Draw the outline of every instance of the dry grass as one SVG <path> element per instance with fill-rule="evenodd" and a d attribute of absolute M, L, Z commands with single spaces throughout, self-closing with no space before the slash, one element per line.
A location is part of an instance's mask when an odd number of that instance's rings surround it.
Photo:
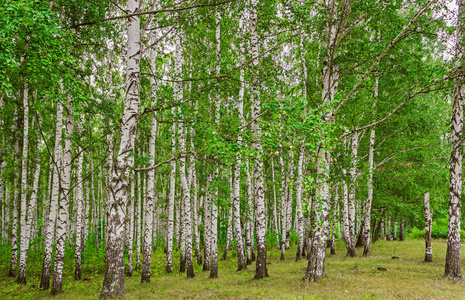
<path fill-rule="evenodd" d="M 268 269 L 270 277 L 259 281 L 253 280 L 254 266 L 250 266 L 248 270 L 235 273 L 235 257 L 220 263 L 219 279 L 208 279 L 208 272 L 201 272 L 200 267 L 196 266 L 196 278 L 187 280 L 184 274 L 168 274 L 153 275 L 151 284 L 140 284 L 140 275 L 137 271 L 132 278 L 126 278 L 126 299 L 184 299 L 188 298 L 207 299 L 465 299 L 465 285 L 461 282 L 455 283 L 443 278 L 443 273 L 446 245 L 445 241 L 439 240 L 433 241 L 433 263 L 426 264 L 422 261 L 424 256 L 424 242 L 420 240 L 409 240 L 402 242 L 394 241 L 390 242 L 380 241 L 374 245 L 371 256 L 367 258 L 360 257 L 352 258 L 345 257 L 344 243 L 337 243 L 337 256 L 327 256 L 326 263 L 327 276 L 317 283 L 304 283 L 302 279 L 306 266 L 306 260 L 294 262 L 295 248 L 287 252 L 288 260 L 283 262 L 279 261 L 279 250 L 269 250 Z M 101 287 L 102 275 L 95 275 L 87 280 L 78 282 L 71 278 L 65 278 L 65 292 L 54 299 L 97 299 Z M 38 282 L 29 283 L 25 286 L 18 286 L 12 278 L 0 277 L 0 299 L 18 298 L 23 299 L 44 299 L 51 298 L 49 292 L 40 291 L 37 287 Z M 164 261 L 163 257 L 159 256 L 154 259 L 154 269 L 159 270 L 163 269 Z M 385 272 L 378 271 L 378 267 L 387 268 Z M 397 255 L 400 259 L 391 259 Z"/>

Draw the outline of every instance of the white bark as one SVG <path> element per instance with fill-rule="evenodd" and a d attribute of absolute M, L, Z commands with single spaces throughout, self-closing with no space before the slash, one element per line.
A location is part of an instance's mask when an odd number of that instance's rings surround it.
<path fill-rule="evenodd" d="M 27 223 L 27 175 L 28 139 L 29 125 L 28 121 L 29 117 L 28 90 L 28 86 L 26 82 L 24 84 L 23 104 L 24 108 L 23 127 L 23 138 L 22 161 L 21 194 L 20 219 L 21 225 L 20 248 L 20 252 L 19 269 L 18 273 L 17 282 L 24 284 L 26 283 L 26 274 L 27 254 L 29 243 L 28 230 L 26 229 Z M 33 216 L 29 215 L 29 219 Z"/>
<path fill-rule="evenodd" d="M 170 187 L 168 207 L 168 213 L 167 252 L 167 259 L 166 272 L 171 274 L 172 270 L 172 257 L 173 249 L 174 219 L 175 189 L 176 160 L 171 162 L 170 181 Z M 176 125 L 174 122 L 171 129 L 171 152 L 173 158 L 176 151 Z M 173 114 L 174 116 L 174 109 Z"/>
<path fill-rule="evenodd" d="M 288 192 L 287 207 L 286 211 L 287 213 L 286 219 L 287 221 L 286 227 L 286 231 L 289 232 L 291 231 L 292 217 L 293 192 L 294 186 L 294 150 L 291 148 L 289 152 L 288 174 L 289 177 L 287 183 Z M 286 235 L 286 247 L 288 250 L 290 246 L 289 241 L 290 235 Z"/>
<path fill-rule="evenodd" d="M 250 164 L 247 158 L 246 165 L 247 168 L 246 173 L 247 195 L 248 205 L 247 216 L 247 220 L 245 224 L 246 229 L 247 257 L 246 265 L 250 265 L 252 262 L 253 242 L 253 218 L 254 207 L 253 202 L 254 202 L 253 195 L 253 188 L 252 181 L 250 173 Z"/>
<path fill-rule="evenodd" d="M 72 103 L 70 96 L 68 96 L 70 100 L 68 107 L 68 116 L 66 122 L 66 137 L 63 160 L 62 180 L 61 189 L 61 197 L 59 205 L 59 212 L 56 233 L 56 250 L 55 257 L 54 274 L 52 287 L 51 291 L 53 295 L 62 292 L 62 285 L 64 261 L 65 249 L 65 242 L 66 242 L 69 214 L 69 201 L 71 177 L 72 153 L 72 137 L 74 126 L 73 118 L 74 118 Z"/>
<path fill-rule="evenodd" d="M 137 116 L 140 104 L 140 93 L 139 89 L 140 79 L 140 50 L 141 46 L 140 37 L 140 16 L 131 16 L 128 22 L 128 39 L 125 104 L 123 115 L 121 122 L 121 135 L 119 152 L 113 165 L 110 187 L 111 192 L 107 217 L 108 235 L 105 257 L 105 275 L 102 290 L 101 297 L 114 297 L 124 294 L 124 222 L 128 197 L 127 188 L 127 178 L 125 178 L 125 170 L 133 166 L 134 162 L 133 157 L 128 154 L 134 151 L 134 146 L 135 134 L 137 123 Z M 138 0 L 128 0 L 128 13 L 132 14 L 140 11 L 139 7 L 140 3 Z"/>
<path fill-rule="evenodd" d="M 316 281 L 324 275 L 324 263 L 326 255 L 326 240 L 328 239 L 329 227 L 328 219 L 330 203 L 329 176 L 330 174 L 330 157 L 329 146 L 324 143 L 319 143 L 317 150 L 317 181 L 315 209 L 315 222 L 313 240 L 306 273 L 304 279 L 310 281 Z M 334 100 L 338 83 L 339 77 L 337 69 L 333 64 L 333 58 L 335 57 L 337 33 L 338 29 L 335 20 L 326 21 L 325 28 L 325 34 L 324 47 L 326 51 L 322 72 L 323 76 L 322 101 L 323 105 Z M 331 122 L 331 112 L 327 112 L 323 120 L 326 124 Z M 335 7 L 330 7 L 331 14 L 336 16 Z"/>
<path fill-rule="evenodd" d="M 211 228 L 212 224 L 211 219 L 212 194 L 210 190 L 212 179 L 212 175 L 208 173 L 207 178 L 207 192 L 204 205 L 205 210 L 204 211 L 204 259 L 203 270 L 205 271 L 210 269 L 211 247 Z"/>
<path fill-rule="evenodd" d="M 145 205 L 144 232 L 143 239 L 144 237 L 143 250 L 143 261 L 141 278 L 141 282 L 150 282 L 150 270 L 151 262 L 152 246 L 153 224 L 154 205 L 155 187 L 155 171 L 151 169 L 148 173 L 148 177 L 147 194 Z M 157 129 L 157 121 L 154 114 L 151 119 L 151 122 L 149 138 L 149 165 L 153 165 L 155 160 L 154 161 L 155 153 L 155 140 Z"/>
<path fill-rule="evenodd" d="M 430 209 L 430 194 L 431 193 L 427 192 L 424 195 L 424 203 L 425 225 L 425 262 L 432 262 L 432 242 L 431 237 L 432 215 Z"/>
<path fill-rule="evenodd" d="M 356 215 L 355 202 L 355 185 L 357 169 L 357 159 L 358 145 L 359 147 L 358 140 L 358 133 L 355 133 L 352 137 L 352 141 L 351 145 L 352 147 L 351 160 L 350 179 L 349 192 L 348 215 L 349 230 L 348 243 L 348 255 L 354 258 L 355 254 L 355 219 Z"/>
<path fill-rule="evenodd" d="M 236 155 L 236 161 L 234 167 L 233 192 L 233 203 L 234 229 L 234 233 L 236 241 L 238 262 L 238 271 L 246 269 L 246 263 L 244 255 L 244 246 L 242 238 L 241 221 L 240 198 L 240 181 L 242 158 L 241 152 L 241 148 L 243 144 L 243 140 L 242 135 L 243 130 L 240 128 L 237 138 L 237 143 L 239 150 Z M 241 69 L 240 77 L 241 79 L 241 85 L 239 93 L 238 110 L 238 116 L 241 125 L 245 123 L 243 107 L 244 90 L 243 79 L 245 70 Z"/>
<path fill-rule="evenodd" d="M 186 161 L 185 156 L 186 152 L 186 131 L 183 122 L 179 122 L 179 149 L 182 156 L 179 161 L 179 169 L 181 185 L 183 190 L 183 198 L 181 202 L 183 206 L 182 224 L 183 242 L 185 245 L 185 265 L 187 272 L 187 278 L 194 278 L 194 273 L 192 255 L 192 239 L 191 216 L 191 206 L 190 208 L 191 200 L 190 189 L 186 175 Z M 180 88 L 175 92 L 179 93 L 178 100 L 182 97 L 182 92 Z"/>
<path fill-rule="evenodd" d="M 74 278 L 80 281 L 82 272 L 81 271 L 81 250 L 83 242 L 83 208 L 83 202 L 84 198 L 83 189 L 83 179 L 82 175 L 83 171 L 83 154 L 81 153 L 78 159 L 77 182 L 77 189 L 75 201 L 75 205 L 77 206 L 76 217 L 76 234 L 75 257 L 75 273 Z M 79 147 L 78 150 L 80 152 L 83 150 Z"/>
<path fill-rule="evenodd" d="M 59 175 L 58 173 L 61 168 L 61 148 L 60 144 L 62 139 L 63 113 L 62 101 L 59 99 L 57 103 L 57 109 L 56 128 L 55 139 L 54 158 L 51 169 L 53 170 L 52 189 L 52 195 L 50 203 L 50 212 L 47 217 L 48 217 L 45 242 L 45 250 L 42 270 L 41 287 L 45 290 L 49 289 L 50 269 L 51 265 L 52 247 L 54 236 L 56 217 L 58 208 L 59 186 Z"/>
<path fill-rule="evenodd" d="M 445 276 L 454 280 L 462 278 L 460 262 L 461 242 L 460 232 L 461 226 L 461 199 L 463 183 L 462 173 L 463 171 L 463 104 L 465 96 L 465 90 L 464 77 L 462 74 L 456 81 L 454 86 L 450 141 L 452 145 L 450 162 L 449 160 L 450 170 L 449 201 L 449 213 L 448 236 L 445 269 Z M 464 46 L 465 38 L 464 34 L 465 26 L 464 14 L 465 10 L 465 0 L 458 1 L 459 9 L 457 28 L 456 61 L 457 67 L 463 60 L 465 48 Z"/>
<path fill-rule="evenodd" d="M 366 256 L 370 253 L 370 241 L 371 219 L 371 211 L 373 196 L 373 175 L 374 161 L 375 139 L 375 128 L 372 128 L 370 134 L 369 155 L 368 164 L 369 162 L 368 183 L 367 181 L 368 196 L 365 205 L 364 217 L 362 233 L 364 236 L 365 245 L 364 246 L 364 251 L 363 255 Z M 379 77 L 375 77 L 374 94 L 374 98 L 373 109 L 375 112 L 376 105 L 378 98 L 379 81 Z"/>
<path fill-rule="evenodd" d="M 283 155 L 283 150 L 281 145 L 279 142 L 280 154 L 280 158 L 279 158 L 281 170 L 281 228 L 281 234 L 282 232 L 281 241 L 281 260 L 285 260 L 286 241 L 289 237 L 289 233 L 287 230 L 287 218 L 288 214 L 287 211 L 288 207 L 287 202 L 287 198 L 286 175 L 284 162 Z M 281 131 L 280 134 L 281 136 Z"/>
<path fill-rule="evenodd" d="M 260 279 L 268 276 L 266 261 L 266 219 L 265 210 L 264 187 L 263 164 L 261 138 L 262 134 L 260 126 L 257 119 L 261 113 L 261 105 L 259 89 L 258 66 L 258 59 L 255 59 L 252 64 L 252 76 L 251 95 L 252 111 L 251 115 L 252 121 L 251 125 L 252 139 L 252 150 L 254 153 L 253 162 L 254 174 L 256 227 L 257 239 L 257 257 L 255 278 Z M 258 32 L 258 21 L 257 10 L 258 0 L 251 0 L 250 13 L 250 44 L 252 57 L 258 57 L 259 53 Z"/>
<path fill-rule="evenodd" d="M 296 260 L 301 260 L 302 254 L 304 247 L 304 242 L 305 238 L 304 233 L 304 224 L 303 207 L 302 203 L 303 185 L 303 163 L 304 153 L 305 149 L 303 145 L 300 148 L 298 161 L 297 172 L 296 200 L 296 216 L 298 220 L 298 224 L 297 229 L 299 235 L 298 248 L 297 253 Z"/>
<path fill-rule="evenodd" d="M 134 231 L 135 223 L 134 216 L 136 196 L 135 191 L 135 175 L 133 175 L 131 182 L 131 196 L 128 200 L 128 209 L 127 207 L 129 217 L 128 218 L 129 223 L 126 223 L 127 236 L 128 252 L 128 263 L 127 276 L 132 278 L 133 266 L 133 251 Z"/>

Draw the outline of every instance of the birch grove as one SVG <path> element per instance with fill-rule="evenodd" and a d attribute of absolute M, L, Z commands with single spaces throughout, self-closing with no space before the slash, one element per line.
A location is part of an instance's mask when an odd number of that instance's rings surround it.
<path fill-rule="evenodd" d="M 247 0 L 172 2 L 131 0 L 84 2 L 18 0 L 1 3 L 0 36 L 0 120 L 0 265 L 9 286 L 60 295 L 86 281 L 101 280 L 100 298 L 133 296 L 135 279 L 157 297 L 166 297 L 164 279 L 187 277 L 185 287 L 208 277 L 214 286 L 233 268 L 239 278 L 250 276 L 266 285 L 279 275 L 285 279 L 288 265 L 305 281 L 318 282 L 326 275 L 332 280 L 339 259 L 354 263 L 358 254 L 375 261 L 382 252 L 402 244 L 425 240 L 425 262 L 434 262 L 445 266 L 443 275 L 453 281 L 462 279 L 460 264 L 462 171 L 463 167 L 463 101 L 465 94 L 463 63 L 464 1 L 453 4 L 446 1 L 360 1 L 325 0 L 320 2 Z M 211 297 L 231 297 L 212 290 Z M 254 289 L 244 288 L 244 297 L 249 297 Z M 447 240 L 442 251 L 436 239 Z M 174 293 L 170 297 L 195 297 Z M 286 293 L 269 297 L 289 297 Z"/>

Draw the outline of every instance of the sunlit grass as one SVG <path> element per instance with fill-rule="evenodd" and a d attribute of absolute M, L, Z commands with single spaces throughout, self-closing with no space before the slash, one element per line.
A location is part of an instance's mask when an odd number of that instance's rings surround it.
<path fill-rule="evenodd" d="M 178 298 L 217 299 L 339 299 L 465 299 L 465 286 L 462 282 L 452 283 L 443 277 L 446 245 L 444 240 L 433 240 L 433 263 L 425 264 L 423 260 L 424 256 L 424 240 L 407 240 L 403 242 L 395 241 L 390 242 L 380 241 L 374 244 L 371 257 L 366 258 L 360 257 L 350 258 L 345 256 L 345 246 L 343 242 L 336 243 L 337 256 L 328 255 L 326 261 L 326 277 L 316 283 L 306 283 L 301 280 L 305 273 L 307 261 L 294 262 L 295 248 L 286 252 L 287 260 L 283 262 L 279 261 L 279 250 L 268 250 L 268 270 L 271 277 L 258 281 L 253 279 L 255 265 L 249 266 L 247 270 L 236 273 L 236 259 L 234 251 L 230 252 L 228 260 L 219 263 L 219 278 L 208 280 L 209 272 L 201 272 L 201 266 L 195 265 L 196 277 L 192 279 L 186 279 L 183 273 L 164 274 L 165 259 L 161 250 L 154 255 L 151 284 L 140 284 L 140 271 L 135 271 L 132 278 L 126 278 L 126 299 L 174 299 Z M 72 264 L 66 268 L 64 283 L 64 293 L 52 298 L 57 299 L 95 299 L 99 296 L 103 275 L 84 273 L 82 281 L 75 281 L 72 277 Z M 39 278 L 36 274 L 30 277 L 26 286 L 17 285 L 12 278 L 0 277 L 0 299 L 46 299 L 51 297 L 49 291 L 39 291 Z M 178 256 L 175 256 L 174 270 L 178 270 Z M 377 267 L 385 267 L 387 271 L 379 271 Z M 361 255 L 362 250 L 358 249 L 357 254 Z M 392 259 L 393 255 L 400 259 Z"/>

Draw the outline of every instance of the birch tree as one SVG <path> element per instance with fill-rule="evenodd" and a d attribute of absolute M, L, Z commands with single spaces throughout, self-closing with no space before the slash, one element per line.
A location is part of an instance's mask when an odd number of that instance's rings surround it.
<path fill-rule="evenodd" d="M 121 136 L 119 150 L 113 165 L 110 187 L 111 194 L 107 218 L 108 236 L 105 252 L 105 275 L 101 294 L 101 298 L 119 296 L 124 294 L 124 221 L 128 196 L 127 188 L 128 184 L 125 175 L 125 170 L 132 167 L 134 163 L 133 157 L 127 155 L 134 150 L 135 131 L 137 124 L 136 117 L 138 113 L 140 102 L 139 88 L 140 78 L 140 17 L 137 15 L 128 18 L 128 39 L 126 85 L 126 96 L 122 121 L 121 124 Z M 139 12 L 140 1 L 136 0 L 128 0 L 128 13 L 133 14 Z"/>

